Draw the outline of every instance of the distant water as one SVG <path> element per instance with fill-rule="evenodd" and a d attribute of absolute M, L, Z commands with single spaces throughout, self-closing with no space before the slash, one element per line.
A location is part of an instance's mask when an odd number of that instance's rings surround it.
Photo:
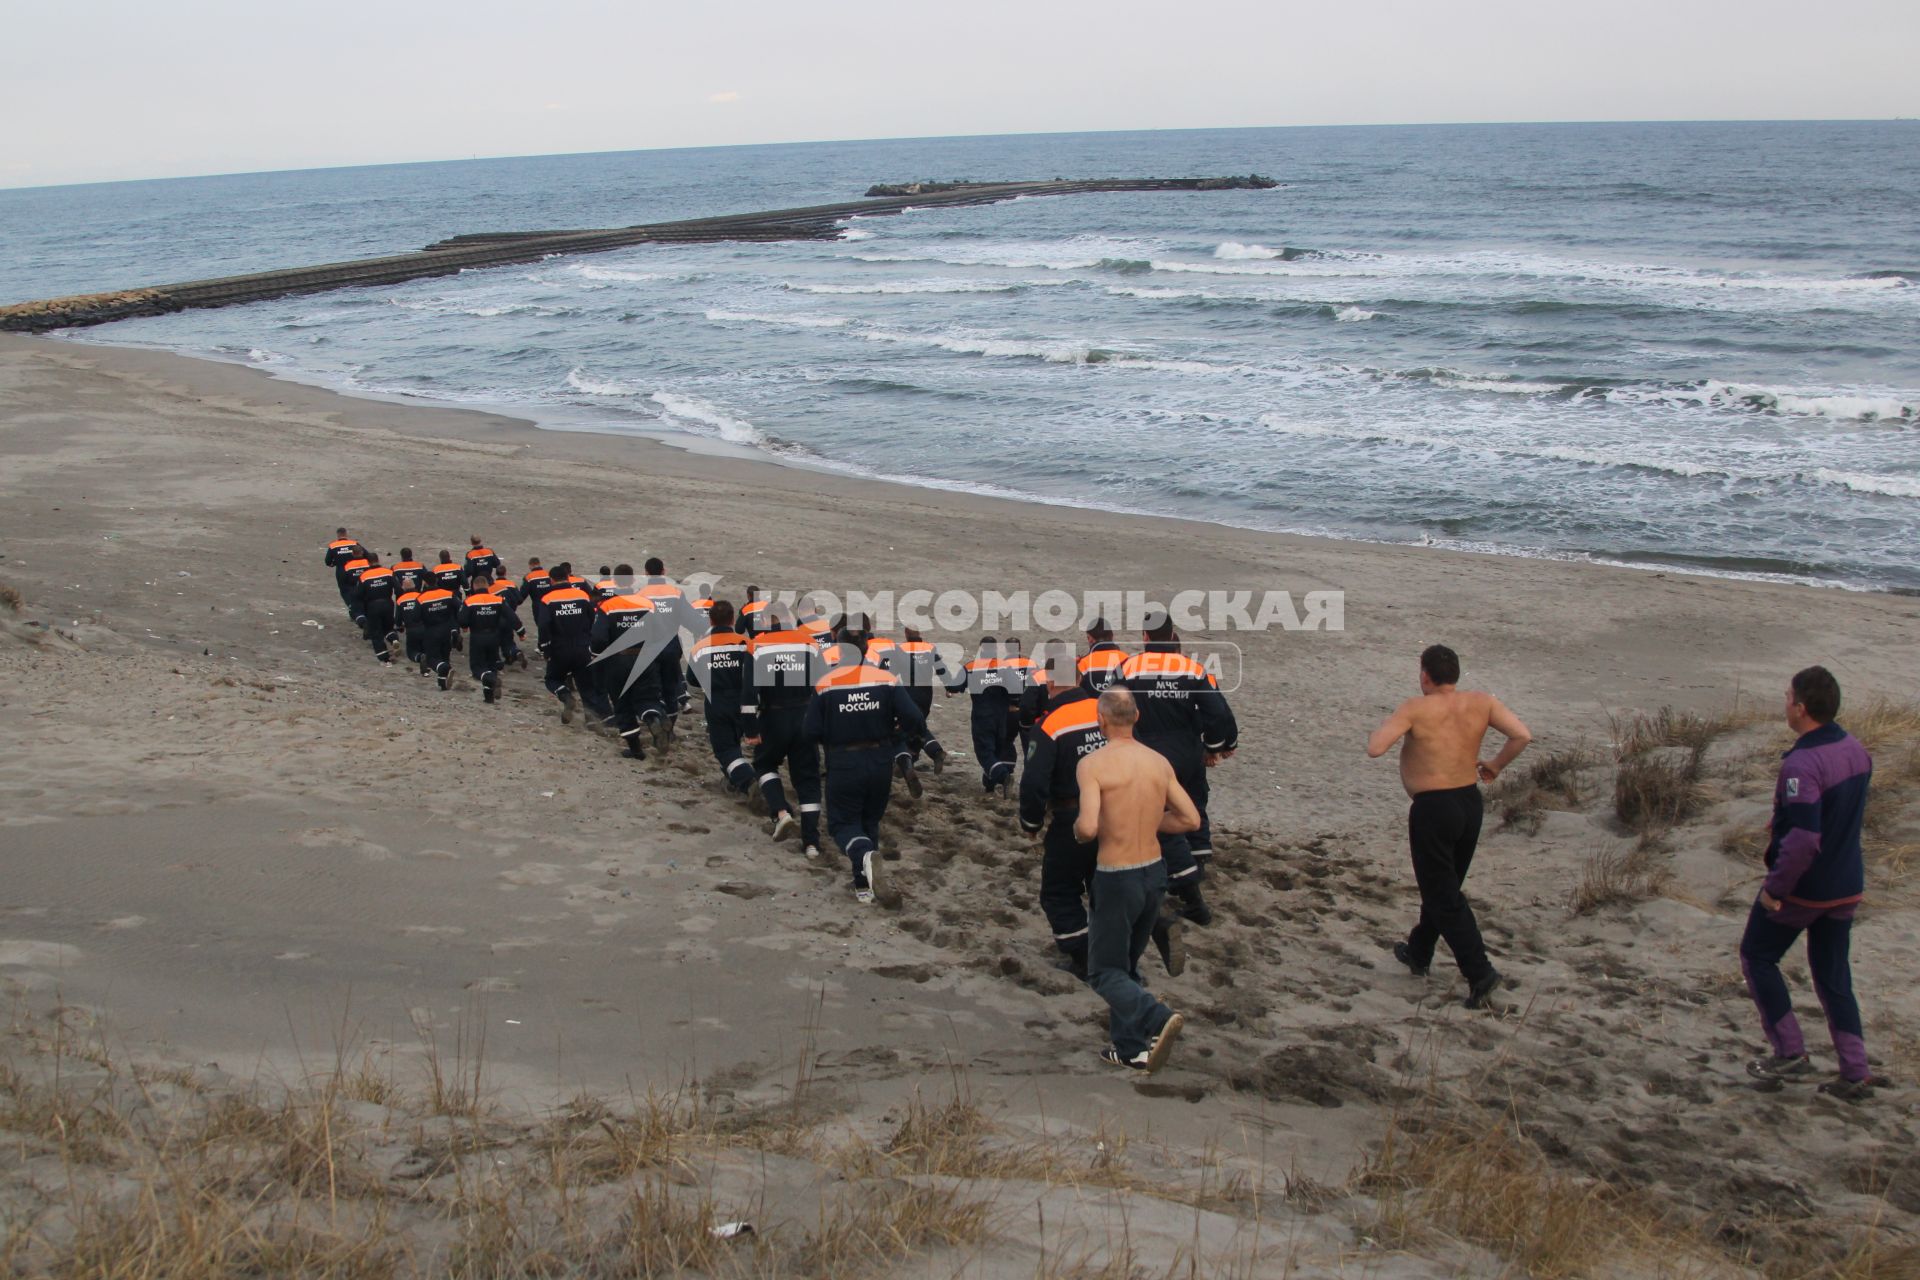
<path fill-rule="evenodd" d="M 852 221 L 837 243 L 642 248 L 415 283 L 122 323 L 80 336 L 224 355 L 342 388 L 510 408 L 557 427 L 704 436 L 820 465 L 950 487 L 1318 534 L 1920 590 L 1920 123 L 1887 122 L 1293 129 L 988 138 L 699 150 L 446 163 L 0 192 L 0 299 L 12 300 L 393 252 L 457 232 L 609 225 L 849 199 L 880 179 L 1268 173 L 1279 191 L 1079 196 Z"/>

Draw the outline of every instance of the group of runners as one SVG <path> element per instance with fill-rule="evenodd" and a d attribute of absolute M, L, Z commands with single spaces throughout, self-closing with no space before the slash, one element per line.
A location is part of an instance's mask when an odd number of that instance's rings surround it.
<path fill-rule="evenodd" d="M 1017 637 L 983 637 L 970 660 L 908 628 L 897 638 L 877 634 L 863 614 L 833 616 L 747 588 L 743 602 L 687 595 L 657 559 L 602 567 L 593 579 L 532 557 L 518 581 L 479 536 L 456 558 L 444 549 L 430 565 L 404 547 L 392 564 L 341 528 L 325 551 L 344 605 L 378 662 L 407 663 L 447 691 L 458 652 L 487 703 L 497 702 L 509 667 L 530 668 L 532 649 L 565 724 L 583 711 L 635 760 L 668 747 L 697 693 L 709 746 L 726 790 L 763 808 L 774 841 L 798 838 L 807 859 L 820 858 L 822 826 L 848 862 L 855 901 L 876 902 L 879 861 L 899 858 L 879 837 L 896 780 L 920 797 L 923 766 L 940 773 L 952 758 L 928 725 L 936 692 L 970 698 L 969 738 L 984 793 L 1018 794 L 1017 823 L 1040 851 L 1040 904 L 1064 968 L 1089 984 L 1110 1007 L 1106 1062 L 1149 1073 L 1165 1063 L 1184 1019 L 1148 991 L 1139 964 L 1151 946 L 1171 976 L 1185 969 L 1184 928 L 1212 922 L 1203 888 L 1212 854 L 1208 772 L 1238 750 L 1238 723 L 1214 676 L 1186 652 L 1168 617 L 1154 615 L 1130 652 L 1101 618 L 1087 624 L 1085 647 L 1050 641 L 1026 657 Z M 1772 1050 L 1748 1069 L 1769 1084 L 1813 1074 L 1778 965 L 1788 948 L 1807 931 L 1816 985 L 1841 1062 L 1841 1079 L 1822 1087 L 1848 1093 L 1870 1085 L 1847 962 L 1848 932 L 1863 889 L 1859 834 L 1871 764 L 1863 748 L 1835 724 L 1839 686 L 1822 667 L 1796 674 L 1787 693 L 1787 720 L 1801 736 L 1780 772 L 1765 887 L 1750 919 L 1740 958 Z M 1459 689 L 1459 656 L 1438 644 L 1419 655 L 1419 695 L 1400 705 L 1367 741 L 1371 758 L 1399 746 L 1420 918 L 1392 953 L 1414 976 L 1425 977 L 1444 939 L 1466 984 L 1468 1008 L 1486 1007 L 1501 984 L 1462 888 L 1481 834 L 1483 783 L 1494 782 L 1531 741 L 1525 725 L 1492 694 Z M 1480 756 L 1489 729 L 1506 739 L 1491 761 Z"/>

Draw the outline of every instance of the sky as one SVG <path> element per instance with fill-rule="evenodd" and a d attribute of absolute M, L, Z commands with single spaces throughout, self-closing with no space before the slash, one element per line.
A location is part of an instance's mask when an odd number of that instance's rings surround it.
<path fill-rule="evenodd" d="M 1920 81 L 1907 65 L 1920 44 L 1920 4 L 1910 0 L 1345 0 L 1310 5 L 1273 0 L 1025 0 L 661 3 L 650 0 L 383 0 L 0 0 L 0 187 L 459 158 L 818 140 L 1128 129 L 1510 121 L 1879 118 L 1920 115 Z"/>

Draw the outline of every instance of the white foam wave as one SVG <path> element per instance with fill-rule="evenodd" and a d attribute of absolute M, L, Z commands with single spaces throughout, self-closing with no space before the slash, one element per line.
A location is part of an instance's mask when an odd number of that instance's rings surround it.
<path fill-rule="evenodd" d="M 255 364 L 273 364 L 286 363 L 289 357 L 269 349 L 255 347 L 248 350 L 247 355 L 248 361 Z"/>
<path fill-rule="evenodd" d="M 701 434 L 710 434 L 732 443 L 767 448 L 773 443 L 757 428 L 703 399 L 682 393 L 659 391 L 652 394 L 650 399 L 662 408 L 666 416 L 676 420 Z"/>
<path fill-rule="evenodd" d="M 1277 259 L 1283 257 L 1283 251 L 1273 249 L 1257 244 L 1245 244 L 1229 241 L 1218 245 L 1214 251 L 1214 257 L 1224 260 L 1248 260 Z"/>
<path fill-rule="evenodd" d="M 1369 427 L 1333 427 L 1320 424 L 1299 422 L 1269 414 L 1259 419 L 1262 426 L 1284 435 L 1334 440 L 1363 445 L 1385 444 L 1433 451 L 1470 452 L 1561 461 L 1601 467 L 1618 467 L 1663 473 L 1682 478 L 1716 477 L 1753 479 L 1761 477 L 1736 476 L 1731 472 L 1682 459 L 1662 458 L 1565 446 L 1534 446 L 1487 438 L 1484 434 L 1456 437 Z"/>
<path fill-rule="evenodd" d="M 1375 311 L 1367 310 L 1357 306 L 1350 305 L 1337 309 L 1334 317 L 1336 321 L 1349 323 L 1368 321 L 1378 317 L 1381 313 Z"/>
<path fill-rule="evenodd" d="M 874 232 L 855 227 L 849 227 L 842 230 L 839 237 L 842 241 L 855 241 L 873 239 Z"/>
<path fill-rule="evenodd" d="M 1818 483 L 1843 487 L 1856 492 L 1920 499 L 1920 478 L 1887 476 L 1820 468 L 1811 474 Z"/>
<path fill-rule="evenodd" d="M 642 271 L 605 267 L 588 264 L 574 264 L 565 268 L 566 272 L 588 280 L 607 282 L 643 282 L 680 279 L 678 273 Z"/>
<path fill-rule="evenodd" d="M 710 309 L 705 314 L 707 319 L 719 322 L 752 323 L 818 329 L 838 328 L 848 325 L 851 320 L 847 317 L 821 316 L 743 312 L 720 309 Z"/>
<path fill-rule="evenodd" d="M 1913 422 L 1920 418 L 1920 398 L 1906 399 L 1899 393 L 1869 394 L 1811 391 L 1711 380 L 1685 385 L 1631 386 L 1607 389 L 1602 395 L 1610 402 L 1628 405 L 1661 405 L 1746 410 L 1839 420 Z"/>
<path fill-rule="evenodd" d="M 992 358 L 1034 359 L 1051 363 L 1152 370 L 1192 374 L 1217 374 L 1234 372 L 1236 367 L 1193 361 L 1169 360 L 1115 350 L 1076 340 L 1053 340 L 997 337 L 962 332 L 910 333 L 880 329 L 858 329 L 858 337 L 874 342 L 921 347 Z"/>
<path fill-rule="evenodd" d="M 596 378 L 590 375 L 581 367 L 574 367 L 567 375 L 565 381 L 569 387 L 588 395 L 611 397 L 623 397 L 641 394 L 643 389 L 633 385 L 614 380 Z"/>
<path fill-rule="evenodd" d="M 930 279 L 919 281 L 883 282 L 853 285 L 787 283 L 782 286 L 790 291 L 824 295 L 892 295 L 990 293 L 1012 292 L 1035 287 L 1057 287 L 1071 282 L 1058 280 L 1028 280 L 1004 281 L 953 279 Z"/>

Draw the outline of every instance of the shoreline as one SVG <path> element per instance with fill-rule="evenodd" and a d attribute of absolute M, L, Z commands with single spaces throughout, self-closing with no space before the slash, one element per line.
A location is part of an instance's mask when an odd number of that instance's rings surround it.
<path fill-rule="evenodd" d="M 1079 499 L 1050 497 L 961 482 L 881 473 L 811 454 L 791 454 L 674 428 L 576 426 L 564 413 L 542 417 L 541 406 L 482 401 L 465 402 L 344 387 L 323 377 L 213 351 L 113 342 L 64 331 L 31 338 L 73 346 L 150 353 L 247 371 L 278 383 L 295 385 L 353 401 L 472 415 L 549 435 L 593 437 L 652 445 L 700 457 L 738 461 L 920 492 L 955 494 L 979 500 L 1172 522 L 1200 529 L 1218 529 L 1315 542 L 1438 552 L 1451 555 L 1590 566 L 1641 573 L 1841 591 L 1852 594 L 1920 598 L 1920 588 L 1886 587 L 1761 570 L 1718 569 L 1692 563 L 1626 560 L 1590 552 L 1529 551 L 1513 547 L 1453 545 L 1437 542 L 1405 541 L 1256 526 L 1122 508 Z"/>

